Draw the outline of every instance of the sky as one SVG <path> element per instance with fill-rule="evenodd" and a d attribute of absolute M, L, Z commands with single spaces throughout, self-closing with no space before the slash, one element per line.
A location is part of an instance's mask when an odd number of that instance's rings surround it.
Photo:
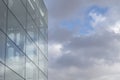
<path fill-rule="evenodd" d="M 120 0 L 44 0 L 48 10 L 48 28 L 49 42 L 48 46 L 49 46 L 49 74 L 49 80 L 119 80 L 120 78 L 120 14 Z"/>

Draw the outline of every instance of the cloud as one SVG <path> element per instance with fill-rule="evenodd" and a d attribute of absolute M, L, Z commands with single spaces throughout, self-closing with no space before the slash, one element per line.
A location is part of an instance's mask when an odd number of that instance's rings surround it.
<path fill-rule="evenodd" d="M 62 42 L 66 42 L 67 41 L 72 37 L 73 31 L 71 31 L 61 27 L 57 27 L 54 29 L 50 29 L 54 31 L 50 31 L 49 34 L 49 40 L 51 41 Z"/>
<path fill-rule="evenodd" d="M 120 52 L 119 48 L 120 44 L 120 36 L 119 21 L 120 17 L 119 15 L 120 11 L 119 4 L 120 0 L 109 0 L 109 2 L 104 0 L 89 0 L 91 1 L 85 0 L 50 0 L 48 1 L 49 11 L 49 21 L 50 19 L 49 26 L 49 55 L 50 59 L 49 64 L 49 79 L 52 80 L 117 80 L 119 79 L 120 69 L 119 70 L 120 65 L 119 60 L 120 62 Z M 69 30 L 69 27 L 65 28 L 61 26 L 61 22 L 65 21 L 74 20 L 80 20 L 80 23 L 76 29 L 76 26 L 72 28 L 74 30 Z M 87 27 L 86 28 L 92 27 L 93 28 L 89 33 L 85 33 L 81 34 L 79 30 L 83 27 Z M 94 10 L 92 9 L 90 10 L 91 6 L 92 8 L 93 6 L 105 9 L 107 8 L 107 11 L 102 14 L 102 11 L 98 9 Z M 86 21 L 90 22 L 90 25 L 83 25 L 87 22 Z M 86 20 L 86 16 L 89 16 L 90 18 Z M 84 29 L 83 32 L 85 32 Z"/>
<path fill-rule="evenodd" d="M 60 44 L 49 44 L 49 49 L 48 47 L 49 54 L 52 54 L 53 55 L 52 58 L 57 58 L 61 56 L 62 55 L 61 48 L 62 50 L 62 45 Z"/>
<path fill-rule="evenodd" d="M 62 55 L 56 59 L 53 63 L 50 64 L 49 70 L 49 78 L 50 80 L 55 79 L 59 80 L 60 79 L 66 80 L 67 79 L 72 80 L 76 79 L 77 80 L 81 79 L 86 80 L 94 80 L 96 79 L 101 80 L 99 79 L 104 80 L 104 79 L 109 80 L 109 78 L 112 74 L 113 75 L 111 80 L 113 80 L 120 77 L 117 75 L 120 74 L 120 72 L 116 72 L 119 71 L 119 64 L 118 66 L 120 59 L 120 52 L 119 48 L 120 44 L 120 35 L 115 33 L 108 30 L 109 27 L 108 25 L 108 28 L 99 28 L 99 31 L 96 30 L 96 32 L 88 35 L 84 35 L 74 36 L 73 34 L 66 40 L 63 38 L 62 38 L 62 35 L 58 37 L 61 37 L 61 39 L 63 39 L 63 42 L 60 42 L 59 39 L 51 39 L 55 41 L 51 43 L 53 44 L 56 43 L 61 43 L 62 45 L 62 49 L 58 48 L 60 50 L 61 50 L 60 52 Z M 58 74 L 57 77 L 52 75 L 57 74 L 57 72 L 61 73 L 62 74 Z M 50 56 L 54 56 L 54 52 L 56 51 L 53 51 L 51 55 L 50 53 Z M 114 71 L 114 66 L 116 66 L 115 70 Z M 111 26 L 114 28 L 115 25 Z M 67 55 L 65 52 L 67 52 L 68 51 Z M 61 32 L 59 33 L 63 33 L 65 32 Z M 53 49 L 57 50 L 54 48 L 53 48 Z M 104 29 L 104 31 L 102 30 Z M 58 30 L 57 32 L 59 32 Z M 69 76 L 71 77 L 68 77 Z"/>
<path fill-rule="evenodd" d="M 50 73 L 49 77 L 53 79 L 61 80 L 59 79 L 67 80 L 65 79 L 69 80 L 68 79 L 72 80 L 76 79 L 77 80 L 81 79 L 86 80 L 97 80 L 95 79 L 100 80 L 106 80 L 104 79 L 109 80 L 109 79 L 114 80 L 118 80 L 119 78 L 120 71 L 119 66 L 120 68 L 120 63 L 116 63 L 110 66 L 105 64 L 99 65 L 97 65 L 91 68 L 83 69 L 82 69 L 75 67 L 74 66 L 69 68 L 56 70 L 56 69 L 48 71 L 50 72 Z M 59 73 L 57 77 L 55 76 L 51 76 L 58 73 L 59 70 L 60 75 Z"/>
<path fill-rule="evenodd" d="M 63 18 L 68 16 L 74 13 L 74 10 L 75 12 L 78 6 L 79 8 L 80 3 L 79 5 L 80 1 L 78 0 L 52 0 L 53 3 L 49 5 L 51 6 L 49 7 L 50 15 L 56 18 Z"/>
<path fill-rule="evenodd" d="M 93 21 L 91 23 L 93 27 L 98 25 L 99 22 L 99 24 L 105 21 L 107 19 L 101 14 L 97 14 L 97 13 L 93 11 L 89 13 L 89 16 L 92 17 Z"/>
<path fill-rule="evenodd" d="M 81 18 L 84 14 L 84 12 L 82 11 L 84 11 L 92 5 L 94 5 L 111 8 L 111 6 L 114 7 L 119 6 L 119 2 L 120 2 L 119 0 L 115 0 L 113 1 L 114 0 L 109 0 L 109 4 L 108 1 L 100 0 L 89 0 L 91 1 L 85 0 L 45 0 L 46 3 L 48 8 L 49 13 L 49 17 L 51 17 L 55 19 L 62 19 L 69 18 L 75 16 L 73 17 L 77 16 L 81 16 Z M 81 15 L 79 15 L 80 12 Z"/>
<path fill-rule="evenodd" d="M 115 25 L 112 25 L 115 27 L 110 27 L 110 30 L 115 33 L 118 34 L 120 33 L 120 21 L 116 22 Z"/>
<path fill-rule="evenodd" d="M 120 56 L 119 52 L 120 52 L 119 48 L 120 44 L 119 39 L 120 41 L 120 35 L 115 35 L 117 34 L 112 33 L 105 31 L 107 32 L 105 32 L 101 34 L 97 34 L 97 33 L 89 35 L 90 36 L 84 36 L 74 37 L 71 39 L 70 39 L 69 43 L 65 44 L 64 43 L 63 49 L 65 50 L 61 50 L 61 54 L 62 52 L 63 54 L 56 62 L 54 66 L 61 68 L 73 66 L 73 65 L 77 67 L 84 68 L 93 66 L 102 61 L 105 63 L 111 64 L 112 63 L 119 61 L 119 54 Z M 64 53 L 67 51 L 69 51 L 69 53 L 67 54 Z"/>

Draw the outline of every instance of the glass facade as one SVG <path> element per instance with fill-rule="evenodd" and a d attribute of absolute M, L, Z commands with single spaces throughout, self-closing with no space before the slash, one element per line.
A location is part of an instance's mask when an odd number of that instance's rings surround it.
<path fill-rule="evenodd" d="M 48 56 L 48 30 L 47 32 L 48 28 L 47 22 L 48 24 L 47 17 L 47 10 L 46 8 L 43 0 L 0 0 L 0 80 L 47 80 L 48 72 L 47 68 Z"/>

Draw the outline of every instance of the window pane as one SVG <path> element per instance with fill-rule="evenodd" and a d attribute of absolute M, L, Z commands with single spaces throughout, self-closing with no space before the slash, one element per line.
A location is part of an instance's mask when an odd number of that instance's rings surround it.
<path fill-rule="evenodd" d="M 0 62 L 0 80 L 4 80 L 4 64 L 3 66 Z"/>
<path fill-rule="evenodd" d="M 48 57 L 48 43 L 49 42 L 45 41 L 45 47 L 44 51 L 46 56 Z"/>
<path fill-rule="evenodd" d="M 29 58 L 37 64 L 38 64 L 38 49 L 34 44 L 31 39 L 27 36 L 26 41 L 26 53 Z"/>
<path fill-rule="evenodd" d="M 26 0 L 22 0 L 22 1 L 26 8 Z"/>
<path fill-rule="evenodd" d="M 39 67 L 46 75 L 47 73 L 47 64 L 48 66 L 47 61 L 43 55 L 39 52 Z"/>
<path fill-rule="evenodd" d="M 45 41 L 42 35 L 43 34 L 39 34 L 39 47 L 41 51 L 45 54 L 44 52 L 45 46 Z"/>
<path fill-rule="evenodd" d="M 41 26 L 40 31 L 42 34 L 42 35 L 45 39 L 46 41 L 48 36 L 47 35 L 48 33 L 46 32 L 48 32 L 46 27 L 42 27 Z"/>
<path fill-rule="evenodd" d="M 38 26 L 40 26 L 40 19 L 42 18 L 40 12 L 39 7 L 38 9 L 39 5 L 39 1 L 38 0 L 32 1 L 34 0 L 28 0 L 27 3 L 27 7 L 28 11 L 37 25 Z"/>
<path fill-rule="evenodd" d="M 46 22 L 44 23 L 48 23 L 48 18 L 47 14 L 48 16 L 47 12 L 48 13 L 43 0 L 36 0 L 38 1 L 37 5 L 38 3 L 39 10 L 41 14 L 41 16 L 42 16 L 44 21 Z"/>
<path fill-rule="evenodd" d="M 4 62 L 5 52 L 5 46 L 6 42 L 5 44 L 6 39 L 5 35 L 0 31 L 0 61 Z"/>
<path fill-rule="evenodd" d="M 39 72 L 39 80 L 47 80 L 43 73 L 40 71 Z"/>
<path fill-rule="evenodd" d="M 30 14 L 34 20 L 35 17 L 35 12 L 34 1 L 32 0 L 27 0 L 27 9 Z"/>
<path fill-rule="evenodd" d="M 0 29 L 3 29 L 1 30 L 6 31 L 6 15 L 7 9 L 2 0 L 0 0 Z"/>
<path fill-rule="evenodd" d="M 22 76 L 24 77 L 25 67 L 25 57 L 21 51 L 19 51 L 19 49 L 13 44 L 12 43 L 9 39 L 7 42 L 7 46 L 6 57 L 6 64 L 12 69 L 18 73 Z"/>
<path fill-rule="evenodd" d="M 6 67 L 5 78 L 5 80 L 25 80 L 19 76 L 15 73 Z"/>
<path fill-rule="evenodd" d="M 3 0 L 7 5 L 8 0 Z"/>
<path fill-rule="evenodd" d="M 8 26 L 7 33 L 10 38 L 10 40 L 11 38 L 13 42 L 14 41 L 19 47 L 20 49 L 21 47 L 21 50 L 25 51 L 25 33 L 23 29 L 20 25 L 12 14 L 8 11 Z"/>
<path fill-rule="evenodd" d="M 38 69 L 37 68 L 31 61 L 27 59 L 26 62 L 26 80 L 38 80 Z"/>
<path fill-rule="evenodd" d="M 33 21 L 31 17 L 28 15 L 27 20 L 27 31 L 30 36 L 34 42 L 34 43 L 38 44 L 38 30 Z"/>
<path fill-rule="evenodd" d="M 18 19 L 22 24 L 25 28 L 26 25 L 26 10 L 21 2 L 21 0 L 8 0 L 8 6 L 12 11 Z"/>

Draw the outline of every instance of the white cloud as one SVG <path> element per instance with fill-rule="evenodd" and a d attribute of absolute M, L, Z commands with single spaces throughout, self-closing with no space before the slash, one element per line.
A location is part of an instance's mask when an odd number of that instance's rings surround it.
<path fill-rule="evenodd" d="M 119 70 L 120 65 L 119 60 L 120 62 L 120 52 L 119 48 L 120 44 L 120 39 L 118 34 L 120 34 L 120 18 L 119 13 L 120 15 L 120 9 L 119 5 L 120 1 L 118 0 L 109 0 L 109 2 L 104 0 L 90 0 L 92 1 L 84 0 L 60 0 L 52 0 L 47 2 L 51 3 L 47 6 L 49 6 L 49 20 L 52 19 L 52 20 L 49 27 L 51 28 L 49 31 L 49 43 L 50 41 L 49 48 L 49 52 L 51 60 L 49 62 L 51 66 L 49 68 L 49 79 L 52 80 L 119 80 L 120 78 L 120 68 Z M 91 25 L 95 28 L 95 33 L 84 36 L 75 33 L 80 33 L 78 32 L 71 32 L 66 29 L 61 28 L 60 25 L 61 21 L 68 18 L 71 19 L 74 17 L 78 16 L 81 20 L 84 18 L 85 14 L 84 14 L 86 10 L 90 7 L 96 5 L 102 7 L 102 8 L 107 7 L 108 9 L 107 13 L 104 16 L 100 13 L 96 13 L 95 11 L 91 11 L 88 15 L 92 17 L 93 21 L 91 21 Z M 71 6 L 72 4 L 73 2 L 73 7 Z M 75 35 L 80 35 L 78 36 L 73 36 Z M 54 60 L 53 64 L 51 62 Z"/>
<path fill-rule="evenodd" d="M 115 23 L 115 25 L 110 26 L 110 30 L 115 33 L 118 34 L 120 34 L 120 21 L 119 21 Z"/>
<path fill-rule="evenodd" d="M 101 14 L 99 12 L 99 14 L 93 11 L 92 10 L 89 14 L 89 16 L 91 16 L 93 20 L 92 19 L 91 23 L 93 27 L 98 26 L 98 25 L 103 23 L 106 19 L 106 17 L 105 17 Z"/>
<path fill-rule="evenodd" d="M 95 67 L 90 67 L 86 69 L 84 69 L 76 67 L 70 67 L 63 69 L 50 69 L 49 73 L 49 77 L 53 79 L 62 80 L 60 79 L 67 80 L 65 79 L 69 80 L 67 79 L 71 80 L 75 80 L 74 79 L 78 80 L 82 79 L 83 80 L 119 80 L 120 76 L 118 75 L 120 75 L 120 71 L 119 66 L 120 68 L 120 63 L 115 63 L 112 65 L 107 65 L 103 63 L 104 64 L 93 66 Z M 51 76 L 53 75 L 55 74 L 57 75 L 55 76 Z M 61 74 L 57 74 L 58 72 Z"/>
<path fill-rule="evenodd" d="M 61 56 L 62 54 L 61 49 L 63 48 L 62 44 L 56 43 L 54 44 L 49 44 L 49 49 L 48 47 L 49 55 L 55 57 L 53 58 L 57 58 Z"/>

